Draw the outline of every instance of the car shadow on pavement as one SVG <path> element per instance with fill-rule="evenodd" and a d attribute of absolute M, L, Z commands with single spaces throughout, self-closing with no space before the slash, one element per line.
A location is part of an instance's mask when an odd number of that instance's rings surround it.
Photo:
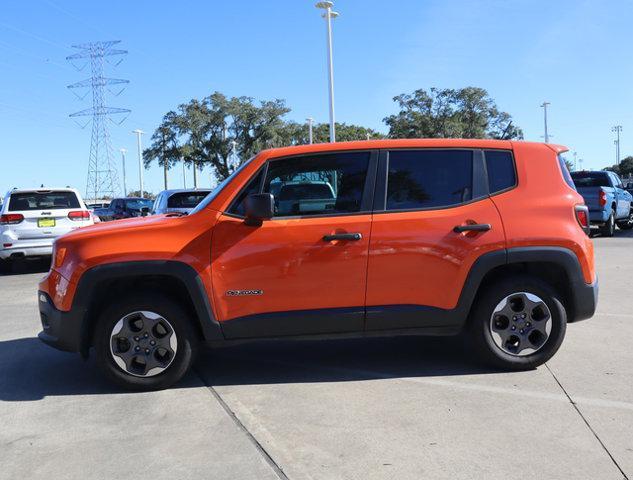
<path fill-rule="evenodd" d="M 14 260 L 10 266 L 1 268 L 0 275 L 1 276 L 17 275 L 39 273 L 45 273 L 49 270 L 51 262 L 51 257 L 41 257 L 43 258 L 25 259 L 20 259 Z"/>
<path fill-rule="evenodd" d="M 206 384 L 215 386 L 229 385 L 331 382 L 340 382 L 403 377 L 430 377 L 492 373 L 496 371 L 479 365 L 463 347 L 459 337 L 395 337 L 390 338 L 341 339 L 337 340 L 260 341 L 212 349 L 203 349 L 192 372 L 172 388 L 195 388 L 201 386 L 200 379 Z M 45 345 L 35 337 L 0 341 L 0 401 L 35 401 L 51 396 L 88 395 L 127 393 L 105 380 L 97 369 L 93 359 L 82 361 L 78 354 L 60 352 Z"/>
<path fill-rule="evenodd" d="M 426 337 L 402 336 L 397 337 L 325 340 L 278 341 L 262 341 L 203 351 L 194 369 L 207 384 L 217 386 L 228 385 L 329 382 L 337 382 L 410 377 L 433 377 L 495 373 L 499 371 L 480 364 L 470 350 L 466 348 L 462 337 Z"/>

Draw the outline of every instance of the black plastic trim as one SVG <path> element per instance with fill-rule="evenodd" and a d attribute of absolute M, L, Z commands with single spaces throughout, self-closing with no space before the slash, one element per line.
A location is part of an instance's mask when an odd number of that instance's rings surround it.
<path fill-rule="evenodd" d="M 61 311 L 56 308 L 48 294 L 38 290 L 38 300 L 41 324 L 43 329 L 38 335 L 39 339 L 48 345 L 63 351 L 76 352 L 80 350 L 80 346 L 82 329 L 82 319 L 77 311 L 73 310 L 66 312 Z"/>
<path fill-rule="evenodd" d="M 365 314 L 364 307 L 357 307 L 321 309 L 265 313 L 241 317 L 222 322 L 222 329 L 227 339 L 238 339 L 295 336 L 357 332 L 362 332 Z"/>

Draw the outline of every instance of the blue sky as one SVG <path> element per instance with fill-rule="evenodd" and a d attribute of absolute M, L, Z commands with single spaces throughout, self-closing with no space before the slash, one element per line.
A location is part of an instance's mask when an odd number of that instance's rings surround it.
<path fill-rule="evenodd" d="M 165 112 L 194 97 L 200 98 L 216 90 L 231 96 L 247 95 L 260 99 L 284 98 L 292 111 L 287 117 L 301 122 L 308 116 L 327 122 L 327 102 L 324 24 L 312 0 L 240 1 L 122 1 L 5 0 L 0 18 L 0 192 L 16 186 L 72 185 L 84 192 L 91 130 L 79 128 L 67 114 L 90 107 L 89 98 L 79 102 L 65 86 L 86 78 L 87 71 L 78 72 L 64 58 L 74 52 L 69 45 L 93 41 L 119 39 L 130 54 L 120 66 L 107 69 L 108 76 L 130 79 L 130 85 L 121 96 L 109 99 L 110 106 L 131 108 L 132 113 L 122 126 L 110 126 L 115 153 L 122 147 L 128 148 L 128 186 L 136 186 L 135 139 L 130 130 L 140 128 L 151 134 Z M 529 140 L 541 141 L 543 126 L 541 102 L 551 101 L 549 116 L 551 141 L 569 146 L 585 160 L 584 168 L 602 167 L 615 162 L 612 125 L 622 124 L 621 156 L 633 154 L 633 37 L 629 34 L 633 19 L 632 1 L 475 0 L 471 1 L 402 0 L 390 2 L 367 0 L 337 0 L 334 8 L 342 15 L 334 21 L 334 53 L 337 120 L 386 131 L 382 119 L 396 109 L 391 97 L 417 88 L 478 86 L 487 89 L 502 110 L 509 112 Z M 146 188 L 157 193 L 162 187 L 162 173 L 156 166 L 146 173 Z M 181 169 L 170 172 L 171 186 L 182 185 Z M 208 169 L 201 184 L 211 183 Z"/>

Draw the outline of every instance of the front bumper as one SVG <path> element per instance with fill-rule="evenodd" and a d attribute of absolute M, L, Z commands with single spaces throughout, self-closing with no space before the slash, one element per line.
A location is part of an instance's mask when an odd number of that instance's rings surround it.
<path fill-rule="evenodd" d="M 597 278 L 593 284 L 587 284 L 583 282 L 576 282 L 572 286 L 572 290 L 574 298 L 573 315 L 569 320 L 574 321 L 584 320 L 592 317 L 595 313 L 597 307 L 599 290 L 599 283 Z"/>
<path fill-rule="evenodd" d="M 72 310 L 67 312 L 61 311 L 56 308 L 48 294 L 42 291 L 38 291 L 38 301 L 41 321 L 43 329 L 38 335 L 38 338 L 45 343 L 62 351 L 77 352 L 81 352 L 81 339 L 82 331 L 81 318 Z"/>

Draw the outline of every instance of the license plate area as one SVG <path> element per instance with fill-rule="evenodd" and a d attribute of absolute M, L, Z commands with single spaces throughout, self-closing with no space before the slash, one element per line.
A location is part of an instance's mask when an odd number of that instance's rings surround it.
<path fill-rule="evenodd" d="M 37 224 L 39 228 L 48 228 L 55 227 L 56 223 L 55 219 L 53 218 L 40 218 L 37 220 Z"/>

